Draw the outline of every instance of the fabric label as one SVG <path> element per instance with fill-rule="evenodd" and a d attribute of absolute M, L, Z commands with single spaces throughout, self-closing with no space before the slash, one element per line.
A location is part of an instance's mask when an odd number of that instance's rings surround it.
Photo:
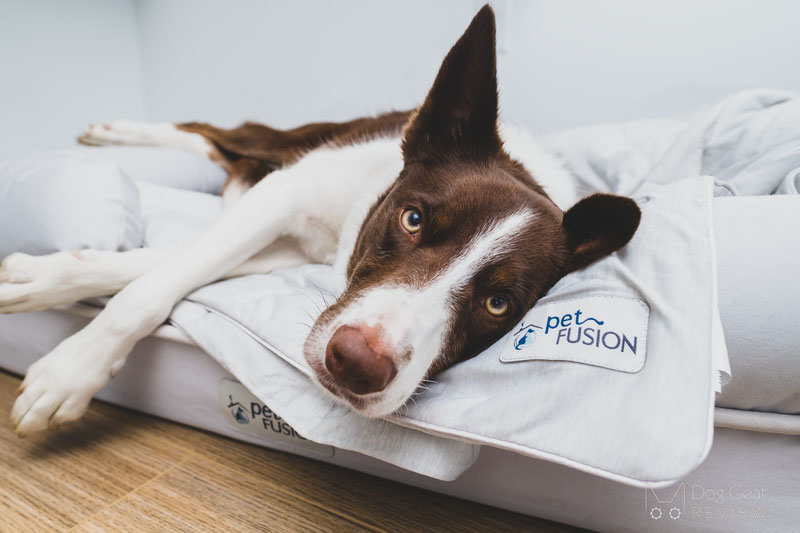
<path fill-rule="evenodd" d="M 272 411 L 239 382 L 229 379 L 221 379 L 218 383 L 218 391 L 226 421 L 231 428 L 266 441 L 311 452 L 331 458 L 334 454 L 334 447 L 316 443 L 301 436 L 284 420 Z"/>
<path fill-rule="evenodd" d="M 634 374 L 641 370 L 645 363 L 649 309 L 646 303 L 638 299 L 614 296 L 590 296 L 540 304 L 530 310 L 508 339 L 500 354 L 500 361 L 507 363 L 538 360 L 575 362 Z"/>

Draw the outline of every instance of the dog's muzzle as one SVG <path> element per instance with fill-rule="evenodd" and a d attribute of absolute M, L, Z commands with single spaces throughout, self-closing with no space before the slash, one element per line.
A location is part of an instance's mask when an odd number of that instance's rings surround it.
<path fill-rule="evenodd" d="M 357 395 L 364 395 L 383 391 L 391 382 L 397 374 L 397 368 L 391 355 L 385 348 L 380 338 L 380 332 L 377 328 L 365 325 L 344 325 L 337 329 L 328 343 L 325 356 L 325 365 L 337 385 Z"/>

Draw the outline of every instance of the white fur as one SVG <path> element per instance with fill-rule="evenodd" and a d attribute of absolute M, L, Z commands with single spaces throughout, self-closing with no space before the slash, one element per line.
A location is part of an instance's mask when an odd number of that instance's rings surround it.
<path fill-rule="evenodd" d="M 314 150 L 291 167 L 276 171 L 249 190 L 193 245 L 166 255 L 148 250 L 118 254 L 82 252 L 83 258 L 60 253 L 40 258 L 12 255 L 0 267 L 0 312 L 15 312 L 45 308 L 120 290 L 90 324 L 30 367 L 12 411 L 12 422 L 20 436 L 81 417 L 93 395 L 120 369 L 134 344 L 158 327 L 168 316 L 173 306 L 189 291 L 230 274 L 263 271 L 309 261 L 332 263 L 343 272 L 369 205 L 395 180 L 403 165 L 399 139 L 391 137 L 339 148 L 325 147 Z M 436 355 L 450 317 L 445 303 L 448 292 L 471 275 L 490 252 L 528 218 L 522 214 L 511 217 L 486 230 L 431 286 L 421 288 L 383 287 L 361 301 L 352 313 L 352 318 L 378 320 L 399 309 L 407 309 L 417 320 L 422 317 L 433 326 L 410 337 L 405 332 L 412 319 L 392 315 L 391 337 L 416 349 L 413 360 L 386 391 L 385 398 L 371 414 L 386 414 L 391 406 L 398 406 L 414 389 Z M 90 144 L 126 144 L 170 146 L 208 153 L 209 145 L 201 136 L 178 130 L 171 125 L 145 125 L 121 121 L 107 126 L 92 126 L 81 140 Z M 539 181 L 552 173 L 561 183 L 564 170 L 526 137 L 515 137 L 505 133 L 508 149 L 529 168 Z"/>
<path fill-rule="evenodd" d="M 452 301 L 458 291 L 468 284 L 482 267 L 508 252 L 516 234 L 533 221 L 533 213 L 523 211 L 494 222 L 481 230 L 433 281 L 407 286 L 392 284 L 371 289 L 342 311 L 337 318 L 326 325 L 323 331 L 317 333 L 310 357 L 316 358 L 323 368 L 327 341 L 340 326 L 347 325 L 356 326 L 362 324 L 378 328 L 382 333 L 382 339 L 392 354 L 412 353 L 413 357 L 407 361 L 395 358 L 398 373 L 385 390 L 371 395 L 361 411 L 368 416 L 387 416 L 414 393 L 435 359 L 441 353 L 448 328 L 454 321 Z"/>
<path fill-rule="evenodd" d="M 521 126 L 515 124 L 502 122 L 500 126 L 500 133 L 504 143 L 505 150 L 515 159 L 522 163 L 535 179 L 545 190 L 557 206 L 564 210 L 572 206 L 579 199 L 575 196 L 577 191 L 572 177 L 558 158 L 537 141 L 529 131 Z"/>
<path fill-rule="evenodd" d="M 60 252 L 42 256 L 34 256 L 18 253 L 8 256 L 0 265 L 0 314 L 38 311 L 77 302 L 86 299 L 116 294 L 131 282 L 159 264 L 169 255 L 162 250 L 151 248 L 143 248 L 125 252 L 112 252 L 89 250 L 77 252 Z M 226 278 L 271 271 L 275 269 L 301 265 L 310 261 L 301 252 L 293 241 L 286 239 L 280 239 L 221 277 Z"/>
<path fill-rule="evenodd" d="M 225 186 L 222 192 L 223 207 L 227 209 L 231 208 L 235 202 L 237 202 L 249 189 L 249 185 L 245 184 L 240 181 L 230 181 Z"/>
<path fill-rule="evenodd" d="M 100 267 L 77 263 L 60 272 L 70 258 L 62 255 L 44 258 L 12 257 L 2 265 L 3 277 L 8 280 L 0 286 L 0 309 L 15 312 L 20 309 L 12 306 L 23 300 L 35 301 L 38 309 L 105 292 L 110 284 L 125 286 L 86 328 L 64 341 L 30 368 L 22 385 L 22 391 L 12 410 L 12 422 L 21 436 L 79 418 L 85 410 L 90 399 L 123 364 L 134 344 L 164 322 L 174 305 L 191 290 L 225 276 L 257 253 L 280 240 L 283 248 L 255 261 L 264 271 L 308 261 L 333 261 L 342 224 L 362 184 L 375 178 L 390 183 L 402 166 L 398 142 L 379 140 L 362 145 L 337 149 L 322 148 L 309 154 L 294 166 L 274 172 L 251 189 L 193 245 L 156 260 L 156 265 L 127 262 L 123 265 L 114 265 L 104 257 Z M 60 283 L 75 286 L 54 298 L 43 296 Z M 42 272 L 29 272 L 17 263 L 43 265 Z M 21 291 L 9 290 L 9 285 L 27 284 Z M 131 282 L 125 272 L 140 270 Z"/>
<path fill-rule="evenodd" d="M 0 313 L 12 313 L 36 311 L 74 302 L 88 298 L 113 294 L 154 265 L 157 259 L 158 253 L 148 248 L 121 253 L 87 250 L 79 252 L 62 252 L 37 257 L 19 253 L 8 256 L 0 265 Z"/>
<path fill-rule="evenodd" d="M 80 143 L 92 145 L 123 145 L 160 146 L 176 148 L 207 154 L 211 152 L 212 147 L 202 135 L 183 131 L 176 128 L 172 123 L 143 123 L 124 120 L 120 120 L 107 124 L 100 124 L 90 125 L 87 129 L 79 138 Z"/>

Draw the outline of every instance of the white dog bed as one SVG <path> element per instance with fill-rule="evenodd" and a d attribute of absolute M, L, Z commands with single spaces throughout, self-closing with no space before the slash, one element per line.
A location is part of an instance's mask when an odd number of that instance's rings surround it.
<path fill-rule="evenodd" d="M 663 476 L 663 454 L 652 455 L 655 445 L 644 446 L 634 462 L 626 453 L 606 451 L 589 459 L 557 455 L 571 435 L 562 427 L 563 443 L 537 445 L 538 454 L 520 449 L 524 454 L 629 482 L 683 481 L 685 500 L 680 508 L 682 528 L 730 530 L 739 525 L 731 513 L 711 522 L 694 509 L 726 506 L 704 498 L 706 491 L 695 488 L 732 489 L 734 485 L 767 489 L 766 517 L 748 522 L 769 530 L 787 529 L 799 519 L 789 499 L 792 474 L 800 465 L 796 435 L 800 433 L 800 376 L 794 362 L 798 344 L 791 312 L 800 298 L 795 284 L 800 244 L 783 229 L 799 227 L 800 215 L 798 196 L 722 198 L 715 201 L 715 239 L 719 260 L 719 307 L 731 360 L 733 379 L 716 398 L 716 424 L 738 429 L 718 431 L 708 459 L 692 473 L 685 472 L 701 462 L 710 444 L 710 417 L 688 436 L 674 435 L 658 452 L 668 452 L 689 438 L 700 451 Z M 435 449 L 450 461 L 439 477 L 447 478 L 469 468 L 457 481 L 448 484 L 417 476 L 355 453 L 306 440 L 175 329 L 167 325 L 137 347 L 124 370 L 99 396 L 114 402 L 245 440 L 299 453 L 457 495 L 577 525 L 635 531 L 668 528 L 668 520 L 656 520 L 666 489 L 654 489 L 647 513 L 641 512 L 647 490 L 630 488 L 507 451 L 485 447 L 475 463 L 475 439 L 463 434 L 451 442 L 420 434 L 421 451 Z M 675 180 L 665 174 L 686 171 L 682 178 L 711 170 L 749 193 L 796 192 L 799 137 L 789 129 L 767 129 L 797 116 L 797 98 L 779 93 L 751 93 L 737 96 L 687 122 L 633 124 L 572 132 L 550 139 L 589 187 L 635 195 L 643 174 L 664 184 Z M 101 240 L 89 240 L 72 226 L 39 224 L 33 227 L 62 230 L 25 236 L 26 218 L 43 213 L 23 208 L 0 228 L 17 225 L 0 240 L 0 256 L 18 249 L 34 253 L 91 246 L 103 249 L 127 249 L 137 240 L 155 246 L 189 238 L 216 216 L 220 200 L 205 194 L 142 184 L 146 181 L 163 183 L 142 160 L 180 160 L 165 177 L 202 173 L 197 189 L 214 192 L 223 174 L 210 163 L 163 151 L 150 151 L 146 158 L 125 149 L 106 152 L 103 157 L 120 157 L 118 163 L 85 162 L 86 150 L 58 157 L 79 158 L 87 184 L 101 184 L 114 202 L 98 210 L 80 209 L 84 222 L 105 230 Z M 66 335 L 79 329 L 93 309 L 78 305 L 69 309 L 0 317 L 0 366 L 19 373 Z M 688 427 L 685 420 L 674 420 L 676 413 L 690 413 L 656 401 L 648 406 L 648 433 L 671 427 Z M 688 402 L 674 386 L 675 396 L 665 400 L 696 406 L 705 389 L 711 395 L 713 370 L 723 370 L 709 352 L 697 354 L 708 374 L 685 381 L 703 385 Z M 215 293 L 248 280 L 233 280 L 199 292 L 194 300 L 213 308 Z M 754 468 L 735 474 L 724 462 L 742 460 L 755 452 Z M 64 202 L 70 189 L 63 187 L 59 205 L 84 208 L 97 203 L 80 197 Z M 730 493 L 726 502 L 741 511 L 743 501 Z M 406 459 L 383 455 L 385 459 L 411 467 Z M 563 396 L 581 399 L 585 386 Z M 317 434 L 303 417 L 305 435 Z M 284 352 L 259 347 L 278 359 Z M 141 211 L 140 226 L 128 213 Z M 76 180 L 74 164 L 64 175 Z M 183 322 L 195 312 L 184 307 Z M 34 168 L 26 184 L 41 175 Z M 513 450 L 512 446 L 486 440 L 490 444 Z M 442 434 L 441 425 L 424 429 Z M 601 467 L 591 463 L 598 457 L 605 458 Z M 593 441 L 615 444 L 614 437 Z M 592 450 L 585 442 L 576 451 Z M 643 139 L 660 141 L 644 147 Z M 686 358 L 678 366 L 695 364 Z M 54 206 L 53 217 L 63 215 Z"/>

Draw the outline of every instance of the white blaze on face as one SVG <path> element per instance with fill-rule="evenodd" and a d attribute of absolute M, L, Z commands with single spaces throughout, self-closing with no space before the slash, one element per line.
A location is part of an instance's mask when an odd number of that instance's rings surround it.
<path fill-rule="evenodd" d="M 331 321 L 323 338 L 328 339 L 341 326 L 363 324 L 380 327 L 386 347 L 393 353 L 398 370 L 397 376 L 384 391 L 374 394 L 375 400 L 361 410 L 368 416 L 387 415 L 401 406 L 416 389 L 435 359 L 442 351 L 445 335 L 454 321 L 453 300 L 455 295 L 468 284 L 479 270 L 496 259 L 508 253 L 519 231 L 531 224 L 534 217 L 530 211 L 521 211 L 495 221 L 477 233 L 449 265 L 429 282 L 422 286 L 392 285 L 391 281 L 367 291 Z M 324 346 L 319 357 L 325 358 Z M 410 358 L 404 359 L 404 354 L 410 354 Z"/>

